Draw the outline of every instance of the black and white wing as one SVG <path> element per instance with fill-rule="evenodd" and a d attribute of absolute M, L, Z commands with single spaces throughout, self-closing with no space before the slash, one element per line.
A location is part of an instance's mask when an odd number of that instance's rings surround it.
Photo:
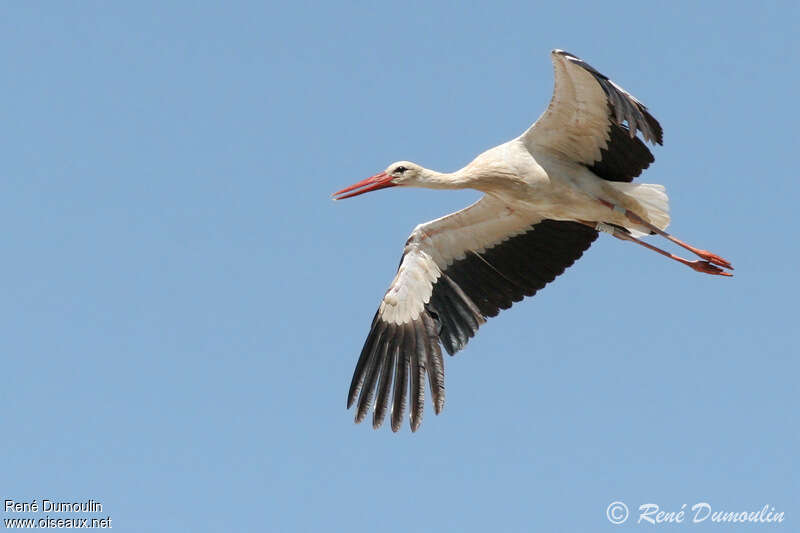
<path fill-rule="evenodd" d="M 637 137 L 638 131 L 647 142 L 662 144 L 663 138 L 662 128 L 641 102 L 604 75 L 574 55 L 561 50 L 554 50 L 551 54 L 555 75 L 554 92 L 549 106 L 534 124 L 521 136 L 530 151 L 535 154 L 539 150 L 549 151 L 583 164 L 598 176 L 606 180 L 630 182 L 655 160 L 644 142 Z"/>
<path fill-rule="evenodd" d="M 544 220 L 534 214 L 508 209 L 503 202 L 487 194 L 476 203 L 458 212 L 418 226 L 407 241 L 397 274 L 379 306 L 354 372 L 347 400 L 348 408 L 356 404 L 355 422 L 361 422 L 374 404 L 373 428 L 378 428 L 383 423 L 391 399 L 391 425 L 394 432 L 399 430 L 410 392 L 410 421 L 412 432 L 419 427 L 423 414 L 425 381 L 427 375 L 436 414 L 442 410 L 444 403 L 444 367 L 440 342 L 451 355 L 463 348 L 485 320 L 527 296 L 532 296 L 576 261 L 597 237 L 596 230 L 576 222 Z"/>

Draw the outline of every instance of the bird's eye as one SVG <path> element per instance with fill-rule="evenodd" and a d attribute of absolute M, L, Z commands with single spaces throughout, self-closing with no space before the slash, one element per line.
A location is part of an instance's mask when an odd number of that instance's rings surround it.
<path fill-rule="evenodd" d="M 403 166 L 399 166 L 395 168 L 393 173 L 398 174 L 400 174 L 404 173 L 407 169 L 407 168 Z"/>

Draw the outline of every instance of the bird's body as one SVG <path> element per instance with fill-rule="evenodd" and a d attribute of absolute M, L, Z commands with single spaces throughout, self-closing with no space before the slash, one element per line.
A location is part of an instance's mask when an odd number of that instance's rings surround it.
<path fill-rule="evenodd" d="M 512 208 L 525 211 L 544 219 L 563 220 L 602 220 L 625 227 L 633 223 L 618 212 L 608 213 L 608 209 L 597 202 L 596 198 L 602 198 L 612 203 L 643 211 L 634 197 L 624 192 L 622 188 L 598 177 L 583 165 L 567 159 L 559 158 L 545 152 L 531 150 L 520 137 L 484 152 L 462 169 L 442 179 L 453 188 L 473 188 L 496 197 Z M 636 228 L 645 234 L 649 231 Z"/>
<path fill-rule="evenodd" d="M 373 427 L 381 426 L 391 400 L 392 429 L 398 431 L 410 392 L 411 430 L 416 430 L 422 418 L 425 378 L 429 379 L 435 411 L 440 412 L 444 403 L 444 366 L 439 343 L 452 355 L 463 347 L 486 319 L 545 286 L 581 256 L 602 230 L 620 239 L 633 241 L 705 273 L 729 275 L 719 267 L 732 268 L 724 259 L 686 244 L 664 232 L 669 222 L 667 197 L 661 185 L 629 183 L 654 160 L 638 133 L 647 141 L 662 143 L 662 128 L 642 104 L 595 69 L 569 53 L 557 50 L 552 53 L 556 76 L 554 96 L 547 110 L 528 130 L 515 139 L 484 152 L 455 173 L 439 173 L 404 160 L 393 164 L 385 171 L 336 193 L 339 199 L 390 186 L 415 186 L 436 189 L 474 188 L 485 193 L 479 201 L 463 210 L 417 226 L 407 241 L 398 272 L 380 304 L 357 365 L 348 395 L 348 407 L 357 402 L 356 421 L 360 422 L 374 405 Z M 703 261 L 688 261 L 638 240 L 638 236 L 657 233 L 702 257 Z"/>

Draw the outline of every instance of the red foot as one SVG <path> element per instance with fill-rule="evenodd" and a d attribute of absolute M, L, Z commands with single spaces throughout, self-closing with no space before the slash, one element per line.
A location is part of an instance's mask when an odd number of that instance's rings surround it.
<path fill-rule="evenodd" d="M 715 265 L 732 270 L 734 270 L 730 262 L 719 256 L 710 252 L 705 250 L 693 249 L 692 251 L 698 256 Z"/>
<path fill-rule="evenodd" d="M 708 261 L 698 261 L 700 260 L 686 263 L 688 267 L 689 266 L 696 271 L 708 274 L 725 276 L 732 277 L 733 275 L 716 266 L 712 264 Z"/>

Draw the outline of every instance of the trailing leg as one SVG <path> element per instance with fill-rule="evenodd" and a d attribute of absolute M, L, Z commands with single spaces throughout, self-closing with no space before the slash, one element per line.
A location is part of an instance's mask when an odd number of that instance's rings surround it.
<path fill-rule="evenodd" d="M 688 244 L 680 240 L 650 223 L 631 211 L 627 209 L 601 199 L 597 200 L 607 207 L 626 216 L 630 220 L 635 223 L 641 225 L 662 236 L 697 255 L 707 262 L 717 266 L 734 270 L 730 262 L 721 257 L 706 250 L 702 250 Z M 637 241 L 647 247 L 651 245 Z"/>

